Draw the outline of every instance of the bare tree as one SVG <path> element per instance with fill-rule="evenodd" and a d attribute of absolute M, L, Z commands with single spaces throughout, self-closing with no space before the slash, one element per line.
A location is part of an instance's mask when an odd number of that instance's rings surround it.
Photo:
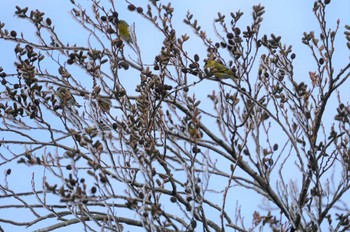
<path fill-rule="evenodd" d="M 342 24 L 338 21 L 335 28 L 327 28 L 326 9 L 330 1 L 315 1 L 313 12 L 319 23 L 320 34 L 305 32 L 301 42 L 311 51 L 317 68 L 309 72 L 308 78 L 301 81 L 294 74 L 293 62 L 296 57 L 291 46 L 284 44 L 280 35 L 259 35 L 265 8 L 260 5 L 253 6 L 251 25 L 237 26 L 243 12 L 232 12 L 229 17 L 219 13 L 214 22 L 218 38 L 210 39 L 190 12 L 183 21 L 194 30 L 194 35 L 181 34 L 172 24 L 174 7 L 152 0 L 143 9 L 126 0 L 130 14 L 139 14 L 163 35 L 163 43 L 158 45 L 159 52 L 152 65 L 145 64 L 138 42 L 143 39 L 137 35 L 134 25 L 126 26 L 120 17 L 112 0 L 107 7 L 97 0 L 91 0 L 92 12 L 71 0 L 73 17 L 89 35 L 87 46 L 62 41 L 54 28 L 60 26 L 40 11 L 18 6 L 15 14 L 21 20 L 27 20 L 34 26 L 39 41 L 33 41 L 0 23 L 0 40 L 14 42 L 15 70 L 0 70 L 1 83 L 0 124 L 1 137 L 0 166 L 5 172 L 0 187 L 1 212 L 13 210 L 29 215 L 27 219 L 0 217 L 0 223 L 18 227 L 43 228 L 36 231 L 48 231 L 79 224 L 87 231 L 121 231 L 126 228 L 142 228 L 147 231 L 256 231 L 268 228 L 274 231 L 318 231 L 325 227 L 330 231 L 346 231 L 350 229 L 349 188 L 350 163 L 349 130 L 350 109 L 349 102 L 340 98 L 344 84 L 349 84 L 350 66 L 349 60 L 345 61 L 339 73 L 334 70 L 335 39 Z M 240 203 L 243 194 L 252 194 L 263 200 L 260 208 L 250 209 L 251 222 L 244 219 Z M 203 42 L 204 58 L 185 50 L 186 44 L 193 36 L 198 36 Z M 22 183 L 9 181 L 15 174 L 19 175 L 27 169 L 32 175 L 22 177 L 30 189 L 21 188 Z M 346 44 L 343 49 L 350 49 L 350 26 L 345 26 Z M 125 85 L 125 78 L 133 79 L 134 86 Z M 334 121 L 324 120 L 328 114 Z"/>

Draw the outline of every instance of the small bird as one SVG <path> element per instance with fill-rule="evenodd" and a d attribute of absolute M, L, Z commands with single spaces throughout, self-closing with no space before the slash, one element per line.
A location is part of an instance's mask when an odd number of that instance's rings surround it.
<path fill-rule="evenodd" d="M 88 135 L 92 137 L 98 136 L 97 135 L 99 131 L 102 132 L 106 132 L 111 130 L 109 126 L 108 126 L 102 122 L 100 122 L 98 126 L 99 128 L 99 129 L 94 125 L 92 125 L 88 127 L 84 128 L 84 130 L 87 134 Z"/>
<path fill-rule="evenodd" d="M 188 131 L 191 138 L 194 139 L 201 139 L 203 137 L 203 133 L 202 132 L 198 127 L 194 126 L 192 122 L 190 122 L 187 126 Z"/>
<path fill-rule="evenodd" d="M 132 44 L 132 38 L 130 32 L 130 28 L 127 22 L 123 20 L 119 20 L 118 23 L 119 36 L 125 41 L 128 43 Z"/>
<path fill-rule="evenodd" d="M 210 72 L 217 78 L 221 79 L 234 78 L 238 78 L 234 73 L 233 71 L 229 69 L 225 66 L 222 64 L 221 64 L 214 60 L 208 60 L 205 66 L 205 68 L 211 69 L 210 70 Z"/>
<path fill-rule="evenodd" d="M 64 87 L 59 87 L 56 92 L 56 94 L 60 101 L 62 105 L 69 107 L 74 106 L 81 107 L 81 105 L 77 103 L 74 97 L 69 90 Z"/>

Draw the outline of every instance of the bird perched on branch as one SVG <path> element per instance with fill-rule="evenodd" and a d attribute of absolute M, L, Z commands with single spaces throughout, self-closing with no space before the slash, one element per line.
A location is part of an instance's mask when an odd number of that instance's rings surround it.
<path fill-rule="evenodd" d="M 203 136 L 203 134 L 201 130 L 191 122 L 187 125 L 189 127 L 187 128 L 190 135 L 192 139 L 201 139 Z"/>
<path fill-rule="evenodd" d="M 81 107 L 81 105 L 77 103 L 74 97 L 70 91 L 67 88 L 63 87 L 59 87 L 56 92 L 56 94 L 60 101 L 62 105 L 69 107 L 74 106 Z"/>
<path fill-rule="evenodd" d="M 132 38 L 130 32 L 130 28 L 127 22 L 123 20 L 119 20 L 118 23 L 119 36 L 126 42 L 130 44 L 132 44 Z"/>
<path fill-rule="evenodd" d="M 210 72 L 217 78 L 221 79 L 234 78 L 238 78 L 234 73 L 233 71 L 227 68 L 227 67 L 220 63 L 214 60 L 208 60 L 205 66 L 205 68 L 211 69 L 210 70 Z"/>

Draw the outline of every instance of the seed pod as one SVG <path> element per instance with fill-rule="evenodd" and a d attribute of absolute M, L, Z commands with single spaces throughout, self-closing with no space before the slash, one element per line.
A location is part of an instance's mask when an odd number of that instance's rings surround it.
<path fill-rule="evenodd" d="M 131 4 L 129 5 L 128 6 L 128 10 L 133 11 L 136 9 L 135 5 Z"/>
<path fill-rule="evenodd" d="M 15 38 L 17 36 L 17 32 L 13 30 L 10 32 L 10 35 Z"/>
<path fill-rule="evenodd" d="M 52 23 L 52 22 L 50 18 L 47 18 L 46 21 L 47 25 L 49 25 L 49 27 Z"/>

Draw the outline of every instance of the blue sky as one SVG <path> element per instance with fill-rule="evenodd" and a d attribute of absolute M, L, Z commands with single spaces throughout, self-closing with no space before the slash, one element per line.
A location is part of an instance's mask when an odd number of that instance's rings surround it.
<path fill-rule="evenodd" d="M 312 61 L 311 53 L 301 42 L 301 38 L 304 31 L 308 32 L 313 30 L 318 31 L 318 27 L 315 29 L 316 20 L 312 12 L 313 1 L 297 0 L 293 1 L 281 0 L 267 0 L 263 2 L 266 12 L 264 18 L 261 33 L 281 35 L 283 43 L 291 44 L 297 56 L 294 65 L 296 69 L 296 76 L 300 81 L 304 78 L 308 78 L 308 72 L 315 69 L 315 65 Z M 189 53 L 193 55 L 197 53 L 203 58 L 205 53 L 205 49 L 199 39 L 195 37 L 191 30 L 188 26 L 184 25 L 182 21 L 188 10 L 192 13 L 202 27 L 212 39 L 217 40 L 215 33 L 213 31 L 213 20 L 217 15 L 217 11 L 227 15 L 232 11 L 240 10 L 245 13 L 241 21 L 241 25 L 249 25 L 251 22 L 251 9 L 254 4 L 260 3 L 260 1 L 232 0 L 234 1 L 222 0 L 215 1 L 205 0 L 195 0 L 191 1 L 179 0 L 172 3 L 175 9 L 174 18 L 174 24 L 179 34 L 186 33 L 192 38 L 188 44 Z M 29 6 L 30 9 L 38 9 L 47 13 L 45 15 L 50 17 L 56 26 L 56 30 L 66 42 L 86 44 L 86 33 L 80 33 L 80 26 L 76 23 L 72 23 L 72 19 L 68 12 L 71 9 L 69 1 L 17 0 L 11 1 L 2 1 L 0 4 L 0 21 L 6 23 L 6 28 L 10 29 L 14 29 L 18 32 L 23 31 L 30 38 L 35 39 L 32 28 L 30 28 L 28 23 L 25 23 L 14 16 L 15 6 Z M 118 5 L 120 18 L 124 19 L 130 23 L 135 22 L 138 40 L 146 63 L 152 64 L 155 55 L 159 53 L 161 40 L 160 33 L 156 31 L 149 22 L 145 23 L 144 19 L 137 15 L 126 10 L 126 4 L 122 1 L 115 1 Z M 344 24 L 350 24 L 350 1 L 337 1 L 333 0 L 329 6 L 327 11 L 328 26 L 333 28 L 338 18 L 341 19 L 339 34 L 336 43 L 336 48 L 345 48 L 345 42 L 343 34 Z M 13 67 L 12 62 L 15 58 L 13 50 L 14 44 L 6 43 L 0 40 L 0 54 L 1 66 L 9 68 Z M 349 62 L 349 51 L 344 49 L 339 49 L 336 53 L 336 69 Z M 247 211 L 256 206 L 256 202 L 247 197 L 239 202 L 247 207 Z M 90 9 L 88 0 L 82 0 L 81 3 L 86 8 Z M 350 100 L 347 91 L 343 98 Z M 133 82 L 128 81 L 127 83 L 133 86 Z M 5 230 L 10 227 L 2 225 Z M 203 98 L 208 94 L 204 91 Z M 12 181 L 22 181 L 20 179 L 16 180 L 12 179 Z M 347 83 L 346 88 L 349 88 L 349 83 Z M 200 96 L 202 93 L 195 93 Z M 103 1 L 108 4 L 108 0 Z M 242 209 L 243 214 L 246 209 Z M 17 217 L 14 213 L 12 217 Z"/>

